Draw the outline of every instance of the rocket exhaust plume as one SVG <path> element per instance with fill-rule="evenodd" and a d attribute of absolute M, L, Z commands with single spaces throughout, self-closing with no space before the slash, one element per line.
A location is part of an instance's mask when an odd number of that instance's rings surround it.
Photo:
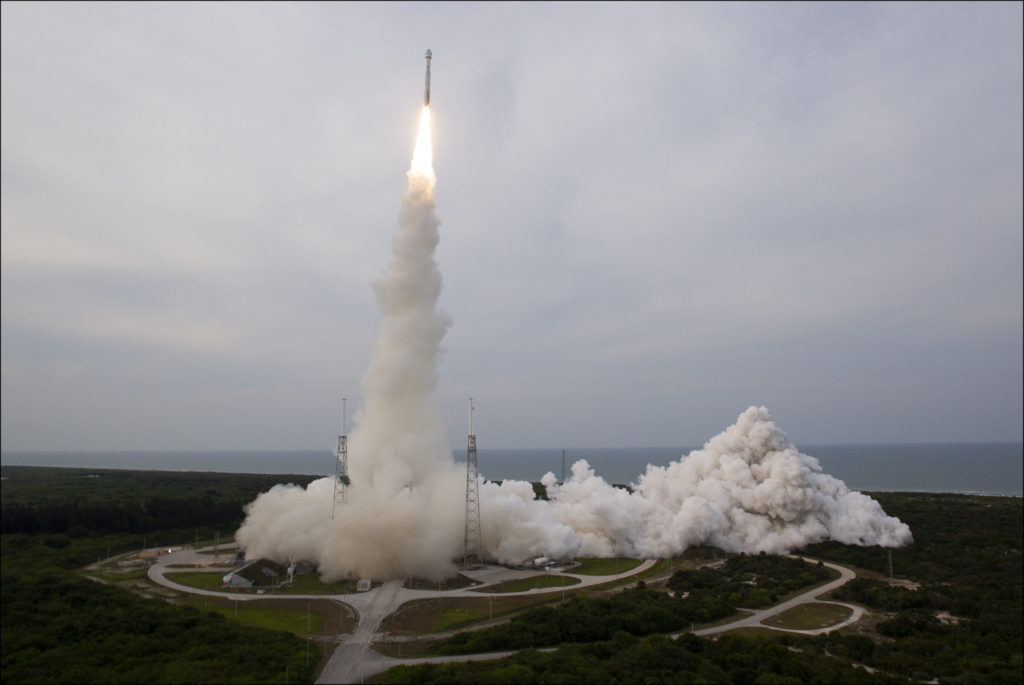
<path fill-rule="evenodd" d="M 350 574 L 374 578 L 415 576 L 438 580 L 448 575 L 462 547 L 464 473 L 456 467 L 441 414 L 434 397 L 440 343 L 451 321 L 436 308 L 443 281 L 434 258 L 440 222 L 434 214 L 436 179 L 432 164 L 430 108 L 424 105 L 399 217 L 389 268 L 373 285 L 382 320 L 363 382 L 363 408 L 356 413 L 348 444 L 349 485 L 347 503 L 331 514 L 333 479 L 316 480 L 305 489 L 281 485 L 262 495 L 247 507 L 247 517 L 236 537 L 250 558 L 303 559 L 317 563 L 324 580 L 341 579 Z"/>
<path fill-rule="evenodd" d="M 246 506 L 246 518 L 235 536 L 249 559 L 265 558 L 281 562 L 304 560 L 317 564 L 322 580 L 329 582 L 349 576 L 384 578 L 419 577 L 437 581 L 454 574 L 462 554 L 465 513 L 466 470 L 455 463 L 435 395 L 441 341 L 451 320 L 436 308 L 443 281 L 434 258 L 440 222 L 434 214 L 436 179 L 432 164 L 428 50 L 425 101 L 388 269 L 372 286 L 383 318 L 363 382 L 364 407 L 356 414 L 348 444 L 349 474 L 348 502 L 333 511 L 334 478 L 318 479 L 305 488 L 278 484 Z M 542 477 L 551 501 L 536 500 L 530 483 L 522 481 L 486 482 L 480 487 L 483 557 L 515 564 L 531 557 L 612 556 L 661 557 L 679 554 L 691 546 L 710 544 L 729 551 L 782 553 L 830 538 L 847 544 L 901 546 L 912 541 L 909 527 L 885 513 L 875 501 L 822 472 L 816 459 L 798 452 L 763 407 L 750 407 L 724 432 L 667 467 L 649 466 L 631 493 L 606 483 L 582 459 L 572 466 L 572 477 L 560 486 L 552 472 Z"/>

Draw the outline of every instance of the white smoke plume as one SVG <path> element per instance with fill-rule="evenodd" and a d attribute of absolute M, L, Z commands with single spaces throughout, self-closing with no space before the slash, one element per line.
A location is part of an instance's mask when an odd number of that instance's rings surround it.
<path fill-rule="evenodd" d="M 456 466 L 434 394 L 440 343 L 451 321 L 436 308 L 442 280 L 433 255 L 439 239 L 429 141 L 429 108 L 425 108 L 388 271 L 373 286 L 383 318 L 363 384 L 364 408 L 357 415 L 349 443 L 349 501 L 333 510 L 334 478 L 318 479 L 306 488 L 280 484 L 250 503 L 236 538 L 248 557 L 316 563 L 325 582 L 351 577 L 440 579 L 452 575 L 462 554 L 465 519 L 465 470 Z M 709 544 L 730 551 L 781 553 L 829 539 L 851 544 L 897 546 L 911 542 L 910 528 L 884 512 L 877 502 L 822 472 L 817 460 L 796 450 L 763 407 L 750 407 L 732 425 L 704 446 L 666 467 L 649 466 L 630 492 L 606 483 L 582 460 L 573 465 L 571 479 L 559 485 L 551 472 L 542 477 L 551 501 L 536 500 L 530 482 L 483 483 L 480 489 L 483 555 L 501 563 L 517 563 L 532 557 L 612 556 L 663 557 L 679 554 L 694 545 Z"/>
<path fill-rule="evenodd" d="M 333 509 L 334 478 L 319 479 L 304 489 L 294 486 L 277 486 L 247 505 L 247 517 L 235 536 L 249 558 L 266 558 L 281 561 L 303 559 L 317 564 L 323 580 L 336 580 L 347 576 L 383 578 L 412 576 L 437 580 L 452 574 L 452 560 L 461 554 L 464 528 L 465 474 L 456 468 L 434 392 L 440 343 L 451 321 L 436 308 L 443 281 L 433 256 L 439 237 L 434 197 L 435 178 L 431 163 L 429 109 L 424 107 L 415 155 L 409 173 L 388 271 L 372 285 L 383 317 L 363 384 L 364 408 L 356 414 L 348 446 L 350 484 L 347 503 Z"/>
<path fill-rule="evenodd" d="M 877 501 L 850 489 L 841 481 L 822 472 L 817 459 L 799 452 L 771 419 L 766 407 L 750 407 L 728 428 L 705 445 L 665 467 L 649 466 L 630 492 L 606 483 L 582 459 L 572 466 L 572 477 L 561 485 L 549 471 L 542 479 L 551 502 L 530 502 L 530 493 L 519 482 L 485 486 L 481 491 L 485 541 L 493 557 L 510 563 L 540 553 L 552 556 L 625 556 L 646 558 L 676 556 L 692 546 L 709 544 L 730 552 L 783 553 L 825 540 L 862 545 L 901 546 L 912 542 L 910 529 L 896 518 L 887 516 Z"/>

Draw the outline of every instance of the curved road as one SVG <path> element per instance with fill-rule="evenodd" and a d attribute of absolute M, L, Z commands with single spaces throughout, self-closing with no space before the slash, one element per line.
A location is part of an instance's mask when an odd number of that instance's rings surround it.
<path fill-rule="evenodd" d="M 494 595 L 480 591 L 490 585 L 536 575 L 532 570 L 515 570 L 492 566 L 461 572 L 479 584 L 475 588 L 434 592 L 406 589 L 401 580 L 389 581 L 372 590 L 356 594 L 314 595 L 292 594 L 285 595 L 257 594 L 203 590 L 175 583 L 164 576 L 168 572 L 231 571 L 229 567 L 210 564 L 210 556 L 191 549 L 180 549 L 160 556 L 148 571 L 148 577 L 155 583 L 180 591 L 241 601 L 274 598 L 333 600 L 349 606 L 357 615 L 357 627 L 335 650 L 316 682 L 321 683 L 355 683 L 394 666 L 457 661 L 498 659 L 510 655 L 512 651 L 481 654 L 403 659 L 384 656 L 369 648 L 378 636 L 376 631 L 384 619 L 397 608 L 410 601 L 427 597 L 483 597 Z M 713 635 L 737 628 L 755 626 L 806 634 L 815 634 L 836 629 L 859 620 L 863 614 L 863 608 L 851 604 L 828 602 L 849 607 L 852 611 L 851 616 L 836 624 L 813 630 L 793 630 L 761 625 L 762 621 L 804 603 L 817 602 L 816 598 L 842 585 L 855 577 L 854 571 L 825 561 L 826 566 L 840 572 L 839 578 L 764 610 L 751 610 L 751 614 L 728 623 L 695 631 L 698 636 Z M 657 560 L 647 560 L 623 573 L 609 576 L 572 575 L 571 568 L 561 573 L 581 581 L 568 587 L 575 589 L 602 584 L 636 575 L 652 567 Z M 559 587 L 546 587 L 517 592 L 500 593 L 502 596 L 558 593 Z M 173 564 L 195 564 L 204 561 L 208 563 L 208 568 L 168 568 Z M 214 559 L 214 563 L 234 560 L 233 555 Z M 682 631 L 671 636 L 675 637 L 690 631 Z"/>
<path fill-rule="evenodd" d="M 816 598 L 841 586 L 854 578 L 855 574 L 852 570 L 834 563 L 823 562 L 825 566 L 839 572 L 840 577 L 823 585 L 815 587 L 790 599 L 763 610 L 750 610 L 750 615 L 722 625 L 694 631 L 695 635 L 701 636 L 712 635 L 742 627 L 759 627 L 782 631 L 813 635 L 834 630 L 857 621 L 864 614 L 864 609 L 858 606 L 829 600 L 828 604 L 836 604 L 850 608 L 853 612 L 850 617 L 827 627 L 807 630 L 785 629 L 772 626 L 762 626 L 761 621 L 780 614 L 801 604 L 810 603 L 821 603 Z M 814 563 L 818 560 L 799 557 L 808 562 Z M 671 636 L 675 637 L 690 631 L 682 631 Z"/>
<path fill-rule="evenodd" d="M 762 621 L 804 603 L 821 603 L 816 598 L 839 587 L 855 577 L 854 572 L 848 568 L 828 562 L 823 562 L 826 566 L 840 572 L 840 577 L 823 585 L 811 589 L 786 601 L 764 610 L 749 610 L 751 614 L 728 623 L 705 629 L 694 631 L 695 635 L 701 636 L 714 635 L 738 628 L 755 626 L 780 631 L 812 635 L 834 630 L 855 622 L 865 613 L 862 607 L 830 600 L 826 603 L 843 605 L 853 610 L 851 616 L 835 624 L 822 628 L 807 630 L 784 629 L 772 626 L 759 625 Z M 333 680 L 326 677 L 327 669 L 322 673 L 318 683 L 354 683 L 398 665 L 411 665 L 457 661 L 501 659 L 516 652 L 509 651 L 453 656 L 445 656 L 401 659 L 382 655 L 370 649 L 358 664 L 358 668 L 350 672 L 348 680 Z M 674 638 L 690 631 L 684 631 L 669 635 Z M 818 561 L 807 558 L 802 559 L 812 563 Z M 554 647 L 538 651 L 554 651 Z"/>

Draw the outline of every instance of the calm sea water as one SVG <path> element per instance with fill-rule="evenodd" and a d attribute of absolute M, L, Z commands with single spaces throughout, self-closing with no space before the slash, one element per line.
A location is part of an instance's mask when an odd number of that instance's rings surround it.
<path fill-rule="evenodd" d="M 1022 496 L 1024 447 L 1019 443 L 1002 443 L 797 446 L 802 453 L 818 458 L 824 471 L 856 490 L 950 492 Z M 329 451 L 313 450 L 277 451 L 204 451 L 72 452 L 3 452 L 0 461 L 4 464 L 125 469 L 328 475 L 334 473 L 334 457 Z M 582 448 L 565 450 L 565 467 L 567 476 L 575 460 L 586 459 L 597 474 L 614 483 L 633 483 L 649 464 L 664 466 L 690 452 L 692 448 Z M 483 449 L 477 451 L 481 475 L 490 480 L 514 479 L 537 481 L 549 470 L 560 478 L 562 473 L 562 449 Z M 455 460 L 465 462 L 465 450 L 455 450 Z"/>

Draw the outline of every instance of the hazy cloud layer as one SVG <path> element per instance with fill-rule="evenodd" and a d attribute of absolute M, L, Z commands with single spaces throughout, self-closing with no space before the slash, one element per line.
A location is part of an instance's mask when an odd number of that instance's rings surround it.
<path fill-rule="evenodd" d="M 337 434 L 341 396 L 356 407 L 380 319 L 370 285 L 385 269 L 419 112 L 424 49 L 432 48 L 441 308 L 452 316 L 438 377 L 438 405 L 453 444 L 464 442 L 466 396 L 476 397 L 480 447 L 701 444 L 749 405 L 767 405 L 797 443 L 1022 439 L 1022 13 L 1020 3 L 625 4 L 3 3 L 2 12 L 2 262 L 2 449 L 330 448 Z"/>

